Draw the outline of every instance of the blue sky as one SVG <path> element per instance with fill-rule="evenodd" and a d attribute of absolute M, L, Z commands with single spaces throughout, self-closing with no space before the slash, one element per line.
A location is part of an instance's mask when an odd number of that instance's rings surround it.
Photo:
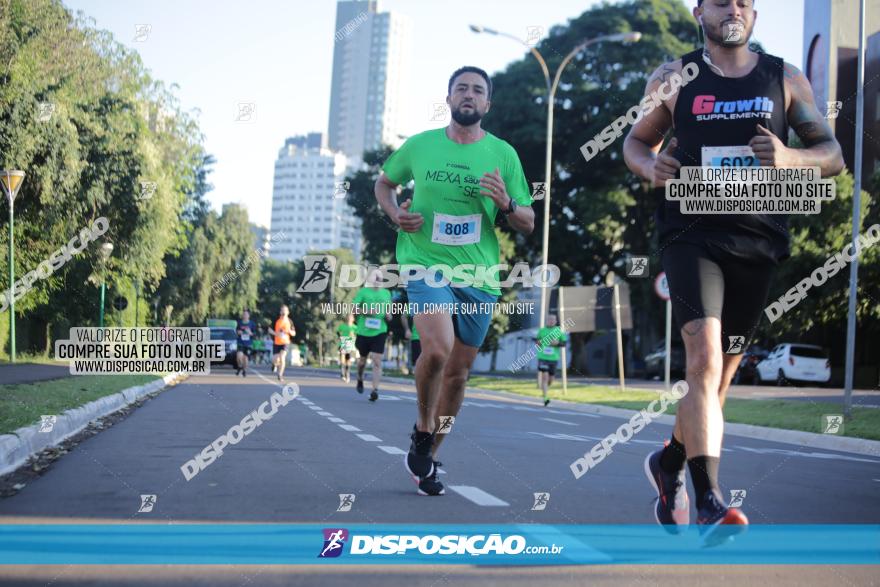
<path fill-rule="evenodd" d="M 253 221 L 269 225 L 274 161 L 285 137 L 312 131 L 327 132 L 335 25 L 335 0 L 252 0 L 244 4 L 235 0 L 152 0 L 146 3 L 116 0 L 64 0 L 64 5 L 94 18 L 97 27 L 108 30 L 123 44 L 138 51 L 155 78 L 180 86 L 177 92 L 185 109 L 199 109 L 198 121 L 206 137 L 206 148 L 218 161 L 211 179 L 215 187 L 210 198 L 216 208 L 229 201 L 245 204 Z M 523 55 L 522 47 L 507 39 L 471 33 L 466 26 L 473 22 L 524 37 L 529 26 L 538 26 L 546 30 L 582 13 L 599 0 L 379 0 L 380 10 L 405 13 L 413 22 L 412 68 L 409 87 L 410 115 L 406 135 L 437 125 L 431 122 L 432 104 L 444 101 L 447 75 L 462 64 L 476 64 L 494 73 Z M 771 0 L 757 5 L 759 17 L 754 37 L 769 51 L 801 67 L 803 0 Z M 254 122 L 247 124 L 235 121 L 238 102 L 253 102 L 257 111 Z M 135 41 L 137 24 L 150 25 L 146 40 Z M 685 0 L 687 7 L 695 5 L 697 0 Z"/>

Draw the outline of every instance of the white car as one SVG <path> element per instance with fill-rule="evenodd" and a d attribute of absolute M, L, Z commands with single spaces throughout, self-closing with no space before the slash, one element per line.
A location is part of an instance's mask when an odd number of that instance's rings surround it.
<path fill-rule="evenodd" d="M 757 365 L 757 373 L 760 382 L 776 381 L 777 385 L 784 385 L 787 380 L 821 383 L 827 383 L 831 377 L 830 363 L 827 352 L 821 347 L 813 345 L 784 343 L 776 346 L 765 359 Z"/>

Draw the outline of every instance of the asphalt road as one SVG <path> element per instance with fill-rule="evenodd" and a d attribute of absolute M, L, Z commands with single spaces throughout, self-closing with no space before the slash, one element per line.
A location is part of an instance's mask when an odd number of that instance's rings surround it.
<path fill-rule="evenodd" d="M 329 525 L 363 523 L 652 524 L 652 491 L 642 471 L 643 457 L 669 437 L 671 427 L 654 422 L 580 479 L 574 479 L 568 465 L 622 423 L 622 419 L 588 414 L 577 405 L 558 402 L 545 409 L 534 400 L 501 394 L 470 393 L 440 453 L 446 496 L 420 497 L 402 464 L 415 414 L 415 395 L 411 385 L 387 384 L 374 404 L 332 375 L 293 369 L 287 376 L 301 387 L 301 395 L 188 482 L 179 467 L 279 390 L 273 379 L 251 375 L 244 380 L 223 367 L 209 376 L 194 377 L 152 399 L 121 422 L 82 443 L 15 496 L 0 501 L 0 522 L 92 520 L 321 523 Z M 743 508 L 754 524 L 880 524 L 880 458 L 730 436 L 725 443 L 721 480 L 723 490 L 747 490 Z M 332 573 L 304 568 L 243 569 L 203 569 L 210 581 L 195 580 L 199 567 L 162 567 L 160 572 L 121 573 L 119 568 L 0 567 L 0 585 L 102 585 L 207 584 L 309 584 L 320 575 L 322 584 L 380 584 L 364 580 L 351 568 Z M 481 584 L 509 583 L 512 576 L 532 577 L 529 583 L 570 585 L 581 581 L 600 584 L 648 583 L 667 584 L 700 578 L 708 567 L 574 567 L 509 571 L 425 566 L 423 574 L 408 569 L 388 569 L 381 585 L 457 584 L 479 575 Z M 779 585 L 821 578 L 811 567 L 726 567 L 712 584 L 738 584 L 771 576 Z M 838 580 L 861 585 L 877 580 L 876 567 L 827 567 Z M 138 513 L 142 494 L 156 494 L 156 505 L 151 513 Z M 550 492 L 549 503 L 544 511 L 532 511 L 535 492 Z M 356 495 L 351 511 L 338 513 L 339 493 Z"/>

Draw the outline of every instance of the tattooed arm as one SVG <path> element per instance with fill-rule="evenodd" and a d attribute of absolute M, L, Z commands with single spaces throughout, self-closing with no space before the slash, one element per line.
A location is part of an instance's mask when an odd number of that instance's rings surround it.
<path fill-rule="evenodd" d="M 820 167 L 823 177 L 838 175 L 845 168 L 840 146 L 831 129 L 816 107 L 811 86 L 805 76 L 794 66 L 786 63 L 784 75 L 787 103 L 786 108 L 789 124 L 804 145 L 802 149 L 785 148 L 777 138 L 759 126 L 758 135 L 752 140 L 753 148 L 763 165 L 782 167 Z M 775 141 L 779 145 L 770 145 Z"/>

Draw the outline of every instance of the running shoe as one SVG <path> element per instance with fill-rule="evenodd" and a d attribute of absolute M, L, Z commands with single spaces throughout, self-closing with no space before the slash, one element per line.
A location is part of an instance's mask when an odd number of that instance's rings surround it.
<path fill-rule="evenodd" d="M 425 496 L 436 496 L 445 494 L 445 488 L 438 478 L 439 462 L 433 461 L 434 470 L 431 476 L 419 478 L 418 483 L 418 494 Z"/>
<path fill-rule="evenodd" d="M 242 369 L 242 377 L 246 377 L 247 373 L 247 371 L 246 369 Z"/>
<path fill-rule="evenodd" d="M 428 477 L 434 473 L 435 467 L 431 452 L 433 445 L 434 437 L 433 433 L 417 431 L 415 424 L 411 436 L 411 444 L 408 453 L 405 458 L 405 465 L 408 471 L 415 482 L 419 483 L 422 478 Z"/>
<path fill-rule="evenodd" d="M 369 397 L 369 401 L 375 402 L 379 397 L 378 391 L 374 389 L 375 390 L 372 390 L 370 395 Z"/>
<path fill-rule="evenodd" d="M 236 372 L 235 375 L 237 376 L 241 373 L 241 369 L 240 368 L 236 368 Z"/>
<path fill-rule="evenodd" d="M 715 492 L 710 492 L 704 502 L 703 507 L 698 510 L 697 521 L 703 547 L 709 547 L 718 546 L 733 539 L 733 537 L 746 531 L 749 523 L 747 518 L 738 508 L 729 508 L 724 505 Z"/>
<path fill-rule="evenodd" d="M 356 389 L 358 393 L 363 393 L 364 389 L 364 387 L 363 380 L 359 379 L 358 380 L 356 385 Z"/>
<path fill-rule="evenodd" d="M 655 519 L 668 533 L 675 534 L 680 532 L 683 526 L 689 525 L 689 503 L 686 485 L 686 469 L 682 468 L 678 473 L 670 474 L 664 471 L 659 464 L 663 448 L 648 455 L 644 462 L 644 471 L 657 494 L 657 499 L 655 509 Z"/>
<path fill-rule="evenodd" d="M 545 407 L 549 405 L 551 399 L 547 398 L 545 399 L 544 400 L 544 405 Z"/>

